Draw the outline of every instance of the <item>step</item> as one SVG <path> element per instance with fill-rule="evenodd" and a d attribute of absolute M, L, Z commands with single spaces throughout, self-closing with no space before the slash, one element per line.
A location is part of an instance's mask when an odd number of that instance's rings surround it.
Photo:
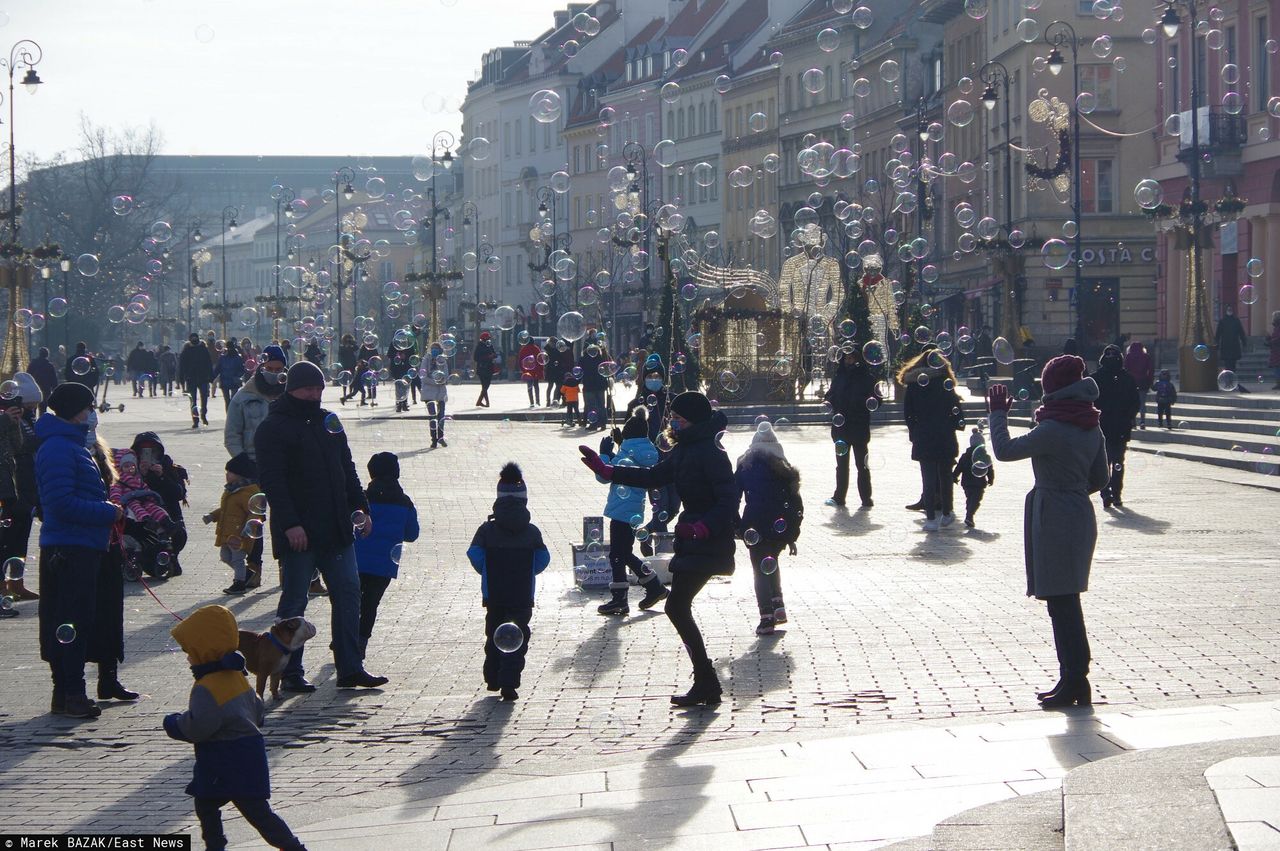
<path fill-rule="evenodd" d="M 1185 428 L 1179 422 L 1173 431 L 1149 425 L 1147 429 L 1134 429 L 1129 446 L 1139 443 L 1155 445 L 1159 448 L 1172 446 L 1197 447 L 1239 451 L 1237 447 L 1249 453 L 1267 453 L 1280 460 L 1280 438 L 1275 435 L 1274 428 L 1270 431 L 1243 433 L 1215 429 Z"/>
<path fill-rule="evenodd" d="M 1280 392 L 1261 391 L 1254 393 L 1223 392 L 1207 393 L 1179 393 L 1175 408 L 1185 405 L 1206 406 L 1229 409 L 1233 408 L 1238 409 L 1269 411 L 1280 413 Z M 1148 404 L 1154 406 L 1154 394 L 1148 396 Z"/>
<path fill-rule="evenodd" d="M 1269 457 L 1257 452 L 1242 452 L 1225 449 L 1184 445 L 1131 442 L 1128 451 L 1175 459 L 1185 460 L 1252 473 L 1258 476 L 1257 485 L 1280 490 L 1280 460 L 1273 451 Z"/>

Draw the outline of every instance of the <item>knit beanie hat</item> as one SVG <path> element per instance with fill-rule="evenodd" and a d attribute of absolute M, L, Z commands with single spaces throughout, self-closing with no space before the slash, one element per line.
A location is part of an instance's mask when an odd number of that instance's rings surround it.
<path fill-rule="evenodd" d="M 225 470 L 247 479 L 253 479 L 257 477 L 257 467 L 256 462 L 245 453 L 242 452 L 229 460 L 225 466 Z"/>
<path fill-rule="evenodd" d="M 785 458 L 783 448 L 772 426 L 767 423 L 761 423 L 753 435 L 751 449 L 767 453 L 780 458 Z"/>
<path fill-rule="evenodd" d="M 325 379 L 322 371 L 314 364 L 309 361 L 303 360 L 294 363 L 288 370 L 288 375 L 286 385 L 286 392 L 304 388 L 325 386 Z"/>
<path fill-rule="evenodd" d="M 380 452 L 373 455 L 368 461 L 367 468 L 371 478 L 394 479 L 400 479 L 400 468 L 398 458 L 393 452 Z"/>
<path fill-rule="evenodd" d="M 622 429 L 622 436 L 624 440 L 634 438 L 642 438 L 648 436 L 648 421 L 646 412 L 644 407 L 638 405 L 633 411 L 625 423 Z"/>
<path fill-rule="evenodd" d="M 39 403 L 43 401 L 43 395 L 39 386 L 31 375 L 25 372 L 19 372 L 14 375 L 13 379 L 18 386 L 18 395 L 24 404 Z"/>
<path fill-rule="evenodd" d="M 498 498 L 511 497 L 527 501 L 528 495 L 527 488 L 523 479 L 522 472 L 519 466 L 513 462 L 509 462 L 501 468 L 497 491 Z"/>
<path fill-rule="evenodd" d="M 86 409 L 92 407 L 94 403 L 94 392 L 84 385 L 74 382 L 64 382 L 56 387 L 51 393 L 48 400 L 48 407 L 58 417 L 65 420 L 71 420 Z"/>
<path fill-rule="evenodd" d="M 697 424 L 710 420 L 713 412 L 710 402 L 704 394 L 696 391 L 687 391 L 678 395 L 671 403 L 671 411 L 680 416 L 692 424 Z"/>
<path fill-rule="evenodd" d="M 262 351 L 259 362 L 264 364 L 271 361 L 276 361 L 287 364 L 287 358 L 282 348 L 277 345 L 273 344 L 265 347 Z"/>
<path fill-rule="evenodd" d="M 1045 366 L 1042 372 L 1041 381 L 1043 394 L 1049 394 L 1082 380 L 1084 376 L 1085 366 L 1084 361 L 1076 355 L 1060 355 L 1051 359 Z"/>
<path fill-rule="evenodd" d="M 971 430 L 969 442 L 970 447 L 975 448 L 985 443 L 982 433 L 976 428 Z"/>

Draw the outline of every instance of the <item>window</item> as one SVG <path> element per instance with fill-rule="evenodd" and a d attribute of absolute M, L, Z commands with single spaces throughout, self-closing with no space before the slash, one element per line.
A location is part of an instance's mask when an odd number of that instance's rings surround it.
<path fill-rule="evenodd" d="M 645 64 L 645 76 L 649 76 L 653 74 L 654 68 L 653 56 L 651 55 L 646 57 Z"/>
<path fill-rule="evenodd" d="M 1109 64 L 1080 65 L 1080 88 L 1082 92 L 1092 92 L 1096 98 L 1096 110 L 1111 111 L 1117 109 L 1115 93 L 1115 68 Z"/>
<path fill-rule="evenodd" d="M 1166 115 L 1174 114 L 1180 112 L 1181 94 L 1181 84 L 1182 70 L 1179 64 L 1180 48 L 1176 43 L 1169 46 L 1169 73 L 1169 77 L 1166 88 L 1169 94 L 1169 100 L 1166 105 L 1165 111 Z"/>
<path fill-rule="evenodd" d="M 545 124 L 543 127 L 543 136 L 544 150 L 550 150 L 552 145 L 552 136 L 551 132 L 552 128 L 551 124 Z"/>
<path fill-rule="evenodd" d="M 515 140 L 514 145 L 514 153 L 517 157 L 522 154 L 522 119 L 517 119 L 515 122 L 515 129 L 514 136 Z"/>
<path fill-rule="evenodd" d="M 1093 13 L 1094 0 L 1077 0 L 1077 12 L 1079 16 L 1092 17 Z"/>
<path fill-rule="evenodd" d="M 504 123 L 503 142 L 503 154 L 504 158 L 510 158 L 511 154 L 511 143 L 510 122 Z"/>
<path fill-rule="evenodd" d="M 1267 45 L 1269 33 L 1268 16 L 1264 15 L 1255 18 L 1255 47 L 1253 52 L 1251 82 L 1256 98 L 1256 111 L 1260 112 L 1266 110 L 1270 95 L 1270 55 L 1267 49 Z"/>
<path fill-rule="evenodd" d="M 685 137 L 685 118 L 684 111 L 680 110 L 677 114 L 677 119 L 675 131 L 677 140 Z"/>
<path fill-rule="evenodd" d="M 1115 212 L 1114 160 L 1082 158 L 1081 163 L 1081 204 L 1083 213 L 1096 213 L 1103 214 Z"/>
<path fill-rule="evenodd" d="M 787 113 L 791 112 L 793 107 L 792 88 L 792 79 L 789 75 L 785 80 L 784 87 L 784 93 L 783 98 L 784 108 Z"/>
<path fill-rule="evenodd" d="M 676 124 L 674 110 L 669 109 L 666 115 L 666 122 L 664 128 L 664 132 L 669 134 L 674 132 Z"/>
<path fill-rule="evenodd" d="M 573 174 L 581 174 L 580 148 L 578 145 L 573 145 Z"/>
<path fill-rule="evenodd" d="M 529 150 L 531 154 L 536 151 L 536 122 L 531 118 L 529 125 Z M 519 133 L 519 121 L 517 121 L 517 133 Z"/>
<path fill-rule="evenodd" d="M 1237 33 L 1235 25 L 1224 28 L 1225 43 L 1224 44 L 1224 50 L 1227 62 L 1233 64 L 1237 63 L 1238 50 L 1237 49 Z"/>
<path fill-rule="evenodd" d="M 386 282 L 391 281 L 394 273 L 392 261 L 382 261 L 379 265 L 380 282 Z"/>
<path fill-rule="evenodd" d="M 698 130 L 699 134 L 705 134 L 707 131 L 707 123 L 706 106 L 704 102 L 698 106 Z"/>
<path fill-rule="evenodd" d="M 710 113 L 711 131 L 716 131 L 719 129 L 718 118 L 718 110 L 713 107 L 709 111 Z"/>
<path fill-rule="evenodd" d="M 512 227 L 512 208 L 511 203 L 512 199 L 510 194 L 504 193 L 503 200 L 503 227 Z"/>

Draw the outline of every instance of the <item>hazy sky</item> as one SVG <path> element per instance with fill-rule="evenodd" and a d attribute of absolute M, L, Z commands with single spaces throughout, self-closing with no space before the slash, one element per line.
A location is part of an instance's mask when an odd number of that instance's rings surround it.
<path fill-rule="evenodd" d="M 33 151 L 42 157 L 73 147 L 82 112 L 97 124 L 115 127 L 155 124 L 161 129 L 168 154 L 251 154 L 376 155 L 420 153 L 436 129 L 458 130 L 461 99 L 487 48 L 536 37 L 552 25 L 551 10 L 566 5 L 563 0 L 149 0 L 0 0 L 0 52 L 20 39 L 34 39 L 45 51 L 37 70 L 45 83 L 34 97 L 16 88 L 16 143 L 20 158 Z"/>

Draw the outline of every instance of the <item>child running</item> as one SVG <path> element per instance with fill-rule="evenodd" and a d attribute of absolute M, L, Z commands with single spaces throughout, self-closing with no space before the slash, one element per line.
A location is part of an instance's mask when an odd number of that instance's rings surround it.
<path fill-rule="evenodd" d="M 243 452 L 226 463 L 226 482 L 219 507 L 203 517 L 204 523 L 216 522 L 214 545 L 220 548 L 220 560 L 233 569 L 233 583 L 222 592 L 234 596 L 241 596 L 249 590 L 250 584 L 246 563 L 247 554 L 252 551 L 255 539 L 261 535 L 262 519 L 256 519 L 257 537 L 246 534 L 248 524 L 253 519 L 249 501 L 262 491 L 257 483 L 257 469 L 255 461 Z"/>
<path fill-rule="evenodd" d="M 361 597 L 359 632 L 359 648 L 362 660 L 365 656 L 381 599 L 392 579 L 397 577 L 404 543 L 417 541 L 420 532 L 416 507 L 400 485 L 400 468 L 397 456 L 389 452 L 380 452 L 371 457 L 367 466 L 370 477 L 366 492 L 373 529 L 368 536 L 355 538 L 355 550 L 359 573 Z"/>

